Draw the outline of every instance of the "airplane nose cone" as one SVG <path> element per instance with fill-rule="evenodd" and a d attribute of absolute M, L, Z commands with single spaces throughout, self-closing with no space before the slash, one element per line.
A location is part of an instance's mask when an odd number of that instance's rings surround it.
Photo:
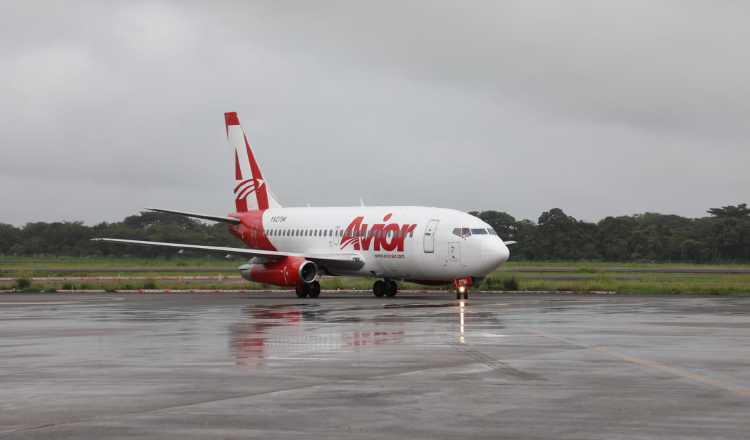
<path fill-rule="evenodd" d="M 492 268 L 496 268 L 508 260 L 510 255 L 510 252 L 507 246 L 499 239 L 495 240 L 488 240 L 485 244 L 483 251 L 483 258 L 487 264 L 492 266 Z"/>

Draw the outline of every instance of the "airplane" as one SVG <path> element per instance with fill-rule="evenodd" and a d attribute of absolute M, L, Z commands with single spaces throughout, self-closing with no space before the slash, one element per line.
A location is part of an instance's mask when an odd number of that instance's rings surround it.
<path fill-rule="evenodd" d="M 458 299 L 468 299 L 469 287 L 478 285 L 482 279 L 509 259 L 510 253 L 507 246 L 515 242 L 504 242 L 491 226 L 476 217 L 458 210 L 416 206 L 294 207 L 282 207 L 270 190 L 269 183 L 263 176 L 236 112 L 227 112 L 224 116 L 227 138 L 234 151 L 234 188 L 235 212 L 223 216 L 153 208 L 148 210 L 228 224 L 229 232 L 246 244 L 246 248 L 145 241 L 113 238 L 94 238 L 99 241 L 221 253 L 250 258 L 238 268 L 242 277 L 249 281 L 293 288 L 299 298 L 318 298 L 321 290 L 319 280 L 320 276 L 374 277 L 372 292 L 377 297 L 394 297 L 398 291 L 398 280 L 426 285 L 452 285 Z"/>

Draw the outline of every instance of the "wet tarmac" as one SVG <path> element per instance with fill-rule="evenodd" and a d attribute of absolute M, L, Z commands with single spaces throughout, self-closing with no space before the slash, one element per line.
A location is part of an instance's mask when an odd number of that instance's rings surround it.
<path fill-rule="evenodd" d="M 287 293 L 254 293 L 242 294 L 200 294 L 0 295 L 0 438 L 336 438 L 512 438 L 517 439 L 706 438 L 747 439 L 750 432 L 750 298 L 674 296 L 670 297 L 602 295 L 475 295 L 465 306 L 444 294 L 425 294 L 385 299 L 342 293 L 315 300 L 300 300 Z"/>

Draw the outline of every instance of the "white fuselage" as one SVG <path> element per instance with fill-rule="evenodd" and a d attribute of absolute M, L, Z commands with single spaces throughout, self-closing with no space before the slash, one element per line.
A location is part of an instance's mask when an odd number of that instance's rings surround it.
<path fill-rule="evenodd" d="M 488 224 L 469 214 L 450 209 L 404 206 L 386 206 L 382 207 L 340 207 L 272 208 L 265 210 L 262 217 L 263 233 L 276 250 L 293 253 L 335 254 L 345 252 L 357 254 L 362 263 L 359 267 L 330 265 L 324 265 L 323 269 L 330 275 L 368 276 L 429 282 L 446 282 L 465 277 L 482 278 L 509 259 L 509 250 Z"/>

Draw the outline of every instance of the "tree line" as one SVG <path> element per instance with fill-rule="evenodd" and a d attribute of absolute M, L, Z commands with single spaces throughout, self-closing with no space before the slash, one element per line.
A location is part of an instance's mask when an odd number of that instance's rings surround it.
<path fill-rule="evenodd" d="M 503 239 L 518 241 L 511 248 L 512 258 L 523 260 L 594 260 L 628 262 L 750 262 L 750 211 L 745 204 L 708 209 L 708 216 L 701 218 L 687 218 L 679 216 L 650 213 L 605 218 L 595 223 L 578 220 L 557 208 L 542 213 L 536 223 L 529 220 L 517 220 L 507 213 L 495 211 L 471 212 L 492 226 Z"/>
<path fill-rule="evenodd" d="M 655 262 L 750 262 L 750 211 L 745 203 L 709 209 L 706 217 L 696 218 L 650 213 L 605 218 L 595 223 L 578 220 L 556 207 L 542 213 L 536 222 L 526 219 L 518 220 L 506 212 L 491 210 L 471 213 L 491 225 L 503 239 L 516 241 L 511 250 L 513 260 L 594 260 L 628 262 L 638 261 Z M 20 227 L 0 223 L 0 255 L 27 256 L 49 255 L 66 256 L 113 256 L 170 257 L 176 254 L 175 250 L 155 247 L 126 246 L 90 241 L 92 237 L 113 237 L 157 241 L 167 241 L 211 245 L 239 246 L 238 240 L 229 234 L 225 224 L 208 224 L 184 217 L 154 212 L 144 212 L 127 217 L 123 221 L 86 226 L 81 222 L 32 222 Z"/>

